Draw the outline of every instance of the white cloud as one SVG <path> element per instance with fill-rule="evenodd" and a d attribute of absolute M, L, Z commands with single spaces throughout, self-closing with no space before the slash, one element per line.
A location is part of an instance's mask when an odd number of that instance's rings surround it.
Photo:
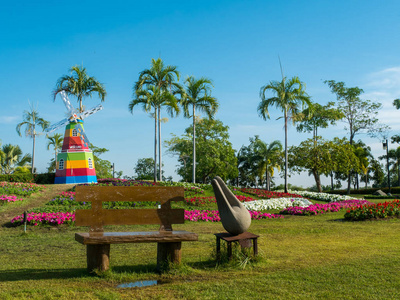
<path fill-rule="evenodd" d="M 362 97 L 369 98 L 372 100 L 378 100 L 383 103 L 391 105 L 392 101 L 400 97 L 400 67 L 393 67 L 391 68 L 387 68 L 377 72 L 371 73 L 366 76 L 365 93 Z"/>
<path fill-rule="evenodd" d="M 10 124 L 18 122 L 16 121 L 21 117 L 16 116 L 0 116 L 0 124 Z"/>

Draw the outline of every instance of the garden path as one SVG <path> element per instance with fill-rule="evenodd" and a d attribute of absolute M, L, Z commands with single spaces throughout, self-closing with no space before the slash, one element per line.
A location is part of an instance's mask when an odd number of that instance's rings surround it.
<path fill-rule="evenodd" d="M 0 214 L 0 226 L 2 227 L 11 221 L 11 219 L 18 215 L 22 214 L 23 212 L 36 207 L 42 206 L 42 205 L 58 195 L 60 193 L 69 189 L 73 187 L 73 184 L 56 184 L 52 185 L 44 185 L 47 187 L 43 191 L 35 193 L 28 197 L 23 201 L 21 205 L 6 205 L 3 210 Z"/>

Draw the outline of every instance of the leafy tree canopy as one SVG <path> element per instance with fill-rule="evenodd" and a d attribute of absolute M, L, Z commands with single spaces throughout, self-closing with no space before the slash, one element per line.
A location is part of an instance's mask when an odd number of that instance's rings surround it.
<path fill-rule="evenodd" d="M 196 170 L 196 182 L 208 182 L 214 177 L 218 175 L 225 180 L 236 178 L 238 173 L 237 168 L 237 160 L 234 149 L 229 141 L 228 127 L 218 120 L 201 119 L 196 122 L 196 149 L 197 155 Z M 179 157 L 180 166 L 178 168 L 177 173 L 186 181 L 190 181 L 192 173 L 193 129 L 193 125 L 185 129 L 185 134 L 180 137 L 174 136 L 166 142 L 168 148 L 168 152 Z"/>

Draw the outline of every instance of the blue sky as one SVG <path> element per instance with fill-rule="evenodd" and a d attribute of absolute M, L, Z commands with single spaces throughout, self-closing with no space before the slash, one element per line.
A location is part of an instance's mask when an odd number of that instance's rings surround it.
<path fill-rule="evenodd" d="M 29 108 L 28 100 L 36 106 L 41 116 L 52 123 L 64 119 L 66 110 L 60 98 L 53 102 L 51 94 L 59 77 L 67 74 L 72 65 L 84 65 L 89 73 L 105 85 L 108 94 L 102 111 L 86 119 L 85 130 L 92 143 L 111 150 L 102 157 L 115 163 L 116 169 L 129 176 L 133 176 L 133 168 L 138 159 L 153 156 L 153 123 L 147 114 L 138 109 L 131 115 L 127 108 L 132 96 L 132 88 L 140 71 L 150 67 L 151 58 L 161 57 L 166 64 L 177 66 L 183 80 L 188 75 L 209 77 L 214 83 L 213 95 L 221 102 L 217 118 L 230 127 L 231 142 L 237 150 L 256 134 L 267 143 L 277 139 L 283 141 L 283 120 L 276 120 L 282 113 L 271 109 L 271 120 L 263 121 L 257 114 L 260 87 L 270 81 L 280 79 L 278 55 L 281 59 L 286 77 L 297 76 L 307 85 L 307 91 L 314 101 L 323 104 L 336 99 L 322 81 L 331 79 L 365 89 L 362 98 L 380 102 L 384 105 L 379 115 L 381 121 L 392 128 L 390 136 L 400 131 L 399 113 L 390 103 L 400 96 L 400 1 L 226 1 L 80 1 L 24 1 L 3 3 L 0 12 L 1 41 L 0 46 L 0 139 L 3 144 L 19 144 L 24 152 L 31 152 L 32 139 L 18 136 L 14 128 L 22 119 L 23 111 Z M 36 167 L 43 173 L 54 154 L 46 149 L 46 138 L 38 137 L 36 148 Z M 180 116 L 162 125 L 163 140 L 170 138 L 171 132 L 180 136 L 191 121 Z M 166 153 L 164 148 L 163 158 L 167 175 L 179 179 L 175 172 L 177 160 Z M 327 138 L 347 136 L 343 122 L 336 126 L 319 132 Z M 293 126 L 289 130 L 289 144 L 294 145 L 308 138 L 310 134 L 299 134 Z M 360 136 L 371 146 L 376 156 L 383 155 L 383 150 L 379 140 Z M 314 184 L 313 178 L 305 176 L 293 176 L 289 182 L 309 186 Z M 86 108 L 91 108 L 99 103 L 99 98 L 85 99 Z M 75 98 L 70 101 L 76 106 Z"/>

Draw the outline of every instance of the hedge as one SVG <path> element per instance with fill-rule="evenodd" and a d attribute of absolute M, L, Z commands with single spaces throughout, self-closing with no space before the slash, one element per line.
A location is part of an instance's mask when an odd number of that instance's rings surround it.
<path fill-rule="evenodd" d="M 367 188 L 356 190 L 352 189 L 350 190 L 350 194 L 363 194 L 365 195 L 370 194 L 372 195 L 375 191 L 380 190 L 381 190 L 387 194 L 388 192 L 389 194 L 389 188 L 387 187 L 381 187 L 377 188 Z M 329 191 L 326 193 L 335 194 L 346 195 L 347 193 L 347 189 L 343 190 L 339 190 Z M 400 194 L 400 187 L 396 186 L 397 187 L 391 187 L 391 194 Z"/>
<path fill-rule="evenodd" d="M 0 181 L 15 182 L 27 182 L 41 184 L 54 184 L 55 177 L 55 173 L 49 173 L 33 174 L 28 173 L 24 174 L 6 174 L 0 175 Z"/>

